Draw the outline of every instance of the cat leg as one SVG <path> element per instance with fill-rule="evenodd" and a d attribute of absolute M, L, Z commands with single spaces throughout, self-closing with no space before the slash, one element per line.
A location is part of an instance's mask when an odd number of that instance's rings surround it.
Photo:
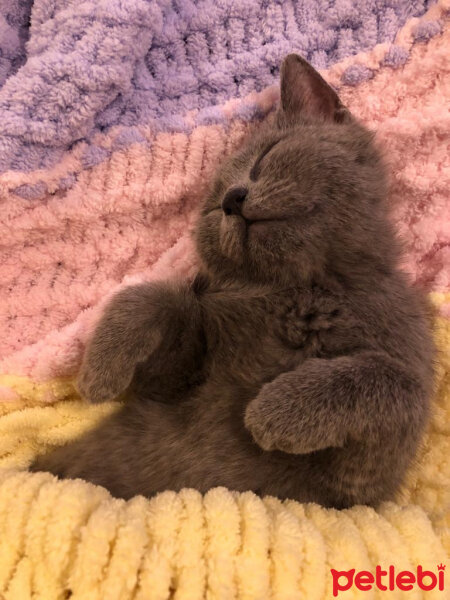
<path fill-rule="evenodd" d="M 184 419 L 180 419 L 179 406 L 168 406 L 159 402 L 143 402 L 131 399 L 114 413 L 104 419 L 92 429 L 87 431 L 78 438 L 37 457 L 29 468 L 31 472 L 48 471 L 62 479 L 72 479 L 79 478 L 104 487 L 110 491 L 114 496 L 129 499 L 138 493 L 149 497 L 160 490 L 173 488 L 182 469 L 179 463 L 186 460 L 182 433 L 185 424 Z"/>
<path fill-rule="evenodd" d="M 114 414 L 105 419 L 93 429 L 85 433 L 81 437 L 36 458 L 29 468 L 30 472 L 47 471 L 61 479 L 70 479 L 81 478 L 94 484 L 104 486 L 117 497 L 132 497 L 140 475 L 140 453 L 138 447 L 140 441 L 139 430 L 143 423 L 133 423 L 134 431 L 127 426 L 133 411 L 133 404 L 129 403 Z"/>
<path fill-rule="evenodd" d="M 187 284 L 179 283 L 157 282 L 127 287 L 113 297 L 100 320 L 86 349 L 77 383 L 80 394 L 89 401 L 95 403 L 115 398 L 127 389 L 131 384 L 137 368 L 145 364 L 146 375 L 158 376 L 158 371 L 164 371 L 166 380 L 174 382 L 173 369 L 181 376 L 180 370 L 193 369 L 197 363 L 202 350 L 201 317 L 201 310 L 195 294 Z"/>
<path fill-rule="evenodd" d="M 265 450 L 279 450 L 290 453 L 303 454 L 330 447 L 341 447 L 349 440 L 377 439 L 378 435 L 406 436 L 409 432 L 416 440 L 426 420 L 427 410 L 427 392 L 419 378 L 410 373 L 403 364 L 384 353 L 366 351 L 354 355 L 328 359 L 308 359 L 296 370 L 282 374 L 270 383 L 264 385 L 257 397 L 250 402 L 245 412 L 245 424 L 258 444 Z"/>

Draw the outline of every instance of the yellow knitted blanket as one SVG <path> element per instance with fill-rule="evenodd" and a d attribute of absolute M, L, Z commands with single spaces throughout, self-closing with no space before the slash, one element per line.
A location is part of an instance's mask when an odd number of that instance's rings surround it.
<path fill-rule="evenodd" d="M 384 598 L 388 597 L 435 598 L 441 600 L 450 597 L 450 585 L 437 565 L 446 564 L 450 553 L 450 320 L 437 316 L 434 325 L 439 357 L 433 417 L 416 464 L 397 503 L 386 503 L 377 509 L 359 506 L 342 512 L 268 497 L 261 499 L 251 493 L 236 493 L 219 487 L 203 496 L 196 491 L 166 492 L 148 500 L 138 496 L 128 502 L 112 498 L 106 490 L 79 480 L 58 481 L 47 473 L 31 474 L 23 470 L 37 453 L 76 437 L 116 407 L 113 403 L 90 407 L 74 397 L 51 406 L 22 408 L 3 406 L 0 421 L 0 538 L 0 598 L 7 600 L 107 600 L 280 599 Z M 374 582 L 366 592 L 361 585 L 378 567 L 386 570 L 392 565 L 397 575 L 402 569 L 416 574 L 418 565 L 432 573 L 423 585 L 437 584 L 429 591 L 423 591 L 416 583 L 410 592 L 403 592 L 394 578 L 392 589 L 382 590 Z M 24 380 L 14 382 L 22 397 L 38 398 L 44 391 Z M 438 309 L 450 301 L 450 294 L 432 294 L 432 299 Z M 70 395 L 71 383 L 53 382 L 54 386 Z M 445 589 L 438 590 L 438 573 L 442 575 Z M 355 579 L 360 571 L 366 571 L 366 579 Z M 339 577 L 333 570 L 346 572 Z"/>

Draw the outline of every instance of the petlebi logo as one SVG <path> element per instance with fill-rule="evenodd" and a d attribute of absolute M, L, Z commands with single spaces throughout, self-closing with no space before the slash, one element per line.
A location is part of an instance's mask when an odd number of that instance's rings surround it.
<path fill-rule="evenodd" d="M 424 591 L 428 591 L 436 589 L 443 592 L 445 584 L 445 564 L 438 564 L 436 571 L 424 570 L 422 565 L 418 565 L 415 571 L 403 570 L 397 572 L 393 564 L 384 569 L 379 565 L 377 565 L 374 573 L 369 571 L 362 571 L 356 572 L 355 568 L 343 572 L 331 568 L 331 572 L 333 583 L 333 596 L 336 597 L 341 593 L 354 587 L 361 591 L 369 591 L 375 588 L 381 591 L 392 591 L 397 590 L 407 591 L 418 588 Z"/>

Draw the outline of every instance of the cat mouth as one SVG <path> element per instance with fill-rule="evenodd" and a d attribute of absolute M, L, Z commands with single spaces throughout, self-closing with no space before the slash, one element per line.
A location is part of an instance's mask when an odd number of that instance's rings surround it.
<path fill-rule="evenodd" d="M 241 214 L 242 215 L 233 215 L 231 219 L 229 216 L 225 216 L 225 227 L 235 231 L 243 242 L 247 238 L 254 232 L 259 234 L 266 233 L 275 226 L 287 220 L 279 217 L 248 218 Z"/>
<path fill-rule="evenodd" d="M 286 219 L 278 218 L 268 218 L 252 219 L 248 219 L 244 217 L 243 217 L 246 224 L 249 227 L 256 224 L 256 225 L 261 224 L 267 225 L 269 224 L 282 222 Z"/>
<path fill-rule="evenodd" d="M 287 220 L 277 217 L 251 219 L 247 218 L 242 215 L 224 215 L 220 225 L 220 233 L 219 237 L 221 252 L 236 263 L 242 263 L 244 259 L 245 251 L 249 244 L 255 243 L 260 244 L 269 238 L 274 225 L 277 225 Z"/>
<path fill-rule="evenodd" d="M 263 235 L 266 237 L 271 234 L 269 233 L 287 221 L 287 218 L 275 217 L 265 217 L 254 219 L 249 219 L 245 217 L 242 217 L 245 223 L 246 238 Z"/>
<path fill-rule="evenodd" d="M 228 215 L 224 214 L 225 220 L 227 223 L 233 222 L 240 225 L 244 223 L 247 228 L 253 225 L 264 224 L 268 224 L 282 222 L 286 221 L 288 219 L 281 217 L 269 217 L 249 218 L 242 214 L 236 214 Z M 218 211 L 218 210 L 222 211 L 222 207 L 216 207 L 210 210 L 208 214 Z"/>

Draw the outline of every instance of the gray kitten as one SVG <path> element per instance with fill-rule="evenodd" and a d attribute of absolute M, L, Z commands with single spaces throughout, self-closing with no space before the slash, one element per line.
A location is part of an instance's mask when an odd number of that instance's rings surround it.
<path fill-rule="evenodd" d="M 129 287 L 118 293 L 109 304 L 86 351 L 79 379 L 79 390 L 90 402 L 100 402 L 127 391 L 131 398 L 121 410 L 79 440 L 38 459 L 32 468 L 48 470 L 63 477 L 80 477 L 109 489 L 116 496 L 129 498 L 138 493 L 149 496 L 166 489 L 195 488 L 203 492 L 220 485 L 239 491 L 246 490 L 341 508 L 358 503 L 373 505 L 394 497 L 415 454 L 428 418 L 433 369 L 433 352 L 425 303 L 398 269 L 399 245 L 386 215 L 384 168 L 371 134 L 345 109 L 334 91 L 310 65 L 297 55 L 288 55 L 281 68 L 281 105 L 275 119 L 220 168 L 211 194 L 204 203 L 195 236 L 202 267 L 194 282 L 156 282 Z"/>

